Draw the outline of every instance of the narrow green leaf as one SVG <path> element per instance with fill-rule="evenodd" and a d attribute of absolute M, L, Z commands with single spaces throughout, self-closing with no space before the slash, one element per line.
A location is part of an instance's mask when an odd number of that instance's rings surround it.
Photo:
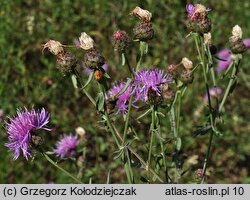
<path fill-rule="evenodd" d="M 138 120 L 144 117 L 150 113 L 151 111 L 151 109 L 148 110 L 144 113 L 135 119 Z"/>
<path fill-rule="evenodd" d="M 71 77 L 73 85 L 75 88 L 78 88 L 77 81 L 77 76 L 74 74 L 72 74 Z"/>
<path fill-rule="evenodd" d="M 128 79 L 125 85 L 122 90 L 118 93 L 116 94 L 114 98 L 118 98 L 120 95 L 124 93 L 129 86 L 129 85 L 132 81 L 132 79 L 128 78 Z"/>
<path fill-rule="evenodd" d="M 96 105 L 96 109 L 99 111 L 101 111 L 103 109 L 105 101 L 104 97 L 102 93 L 99 93 L 97 97 Z"/>
<path fill-rule="evenodd" d="M 122 66 L 124 66 L 126 62 L 125 55 L 126 54 L 122 53 Z"/>
<path fill-rule="evenodd" d="M 94 72 L 92 71 L 89 76 L 87 81 L 83 87 L 82 89 L 83 89 L 88 86 L 91 81 L 93 78 Z"/>
<path fill-rule="evenodd" d="M 175 144 L 177 152 L 178 151 L 180 151 L 181 150 L 182 142 L 181 138 L 179 137 L 177 137 L 176 140 L 176 144 Z"/>

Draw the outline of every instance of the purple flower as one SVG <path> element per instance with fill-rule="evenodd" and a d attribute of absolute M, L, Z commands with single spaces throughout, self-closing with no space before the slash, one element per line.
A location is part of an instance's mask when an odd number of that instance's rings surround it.
<path fill-rule="evenodd" d="M 22 149 L 23 156 L 27 159 L 31 156 L 29 148 L 29 144 L 31 140 L 32 131 L 43 129 L 49 131 L 51 130 L 46 127 L 49 121 L 49 117 L 50 117 L 47 111 L 43 108 L 39 111 L 38 109 L 37 111 L 33 109 L 29 112 L 25 107 L 23 111 L 21 109 L 17 111 L 17 115 L 14 119 L 9 117 L 9 123 L 6 124 L 6 129 L 8 136 L 9 141 L 6 145 L 9 149 L 10 151 L 14 151 L 14 160 L 16 160 L 19 156 Z"/>
<path fill-rule="evenodd" d="M 133 92 L 133 88 L 132 85 L 129 85 L 126 90 L 122 94 L 118 96 L 118 99 L 116 103 L 117 113 L 122 113 L 123 115 L 127 113 L 128 109 L 128 106 L 131 95 L 134 95 L 132 106 L 137 107 L 134 104 L 138 99 L 137 95 Z M 107 98 L 111 98 L 115 96 L 123 89 L 126 84 L 123 81 L 122 83 L 114 85 L 109 91 L 107 97 Z"/>
<path fill-rule="evenodd" d="M 78 143 L 77 138 L 77 136 L 67 135 L 69 136 L 65 136 L 57 143 L 55 151 L 54 151 L 57 157 L 60 157 L 61 159 L 66 158 L 74 157 L 76 154 L 76 148 Z"/>
<path fill-rule="evenodd" d="M 218 73 L 223 71 L 227 69 L 231 63 L 232 62 L 232 58 L 229 50 L 225 49 L 223 50 L 221 50 L 217 55 L 219 59 L 222 59 L 218 61 L 218 64 L 216 70 Z"/>
<path fill-rule="evenodd" d="M 214 88 L 210 88 L 209 91 L 210 97 L 214 97 L 218 96 L 222 94 L 222 89 L 218 87 L 212 87 Z M 204 96 L 204 101 L 207 102 L 208 102 L 208 97 L 207 92 Z"/>
<path fill-rule="evenodd" d="M 250 47 L 250 38 L 247 38 L 243 40 L 243 42 L 247 49 L 249 49 Z"/>
<path fill-rule="evenodd" d="M 156 70 L 143 70 L 135 74 L 134 82 L 133 84 L 136 88 L 136 92 L 138 96 L 139 99 L 145 102 L 146 102 L 148 98 L 147 94 L 148 94 L 149 89 L 155 91 L 158 96 L 161 96 L 160 86 L 163 84 L 167 83 L 167 84 L 171 83 L 172 79 L 172 77 L 163 73 L 165 72 L 162 70 L 154 69 Z"/>
<path fill-rule="evenodd" d="M 85 72 L 86 76 L 89 76 L 90 74 L 93 70 L 90 69 L 86 67 L 85 66 L 83 62 L 82 66 L 84 70 L 84 74 Z M 106 73 L 108 69 L 108 64 L 105 63 L 102 67 L 105 71 Z"/>
<path fill-rule="evenodd" d="M 191 18 L 195 12 L 195 10 L 196 10 L 194 5 L 191 4 L 187 4 L 186 6 L 186 10 L 188 13 L 188 17 Z"/>

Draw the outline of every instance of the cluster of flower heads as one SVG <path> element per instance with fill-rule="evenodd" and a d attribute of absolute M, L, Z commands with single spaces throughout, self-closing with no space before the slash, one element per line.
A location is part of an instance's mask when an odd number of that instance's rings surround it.
<path fill-rule="evenodd" d="M 9 122 L 6 125 L 6 129 L 8 136 L 9 142 L 5 145 L 11 150 L 9 151 L 14 151 L 14 159 L 16 160 L 19 156 L 22 150 L 22 152 L 24 157 L 27 159 L 31 156 L 29 148 L 32 137 L 32 132 L 41 129 L 43 129 L 47 131 L 51 130 L 46 127 L 49 121 L 49 117 L 50 117 L 47 111 L 43 108 L 41 110 L 37 110 L 37 111 L 33 109 L 29 112 L 26 108 L 23 110 L 18 110 L 17 112 L 17 116 L 14 118 L 9 118 Z"/>
<path fill-rule="evenodd" d="M 164 70 L 153 69 L 155 70 L 143 70 L 136 73 L 134 78 L 132 82 L 122 94 L 118 96 L 116 101 L 116 105 L 115 107 L 117 108 L 118 112 L 123 114 L 127 113 L 128 107 L 129 102 L 131 95 L 134 95 L 133 100 L 133 106 L 136 107 L 135 103 L 140 100 L 149 103 L 150 99 L 149 99 L 152 95 L 156 98 L 158 97 L 162 97 L 162 89 L 161 91 L 162 86 L 166 84 L 170 84 L 172 81 L 172 77 L 169 75 L 164 74 Z M 125 82 L 113 86 L 108 93 L 107 98 L 107 99 L 111 99 L 115 97 L 125 86 Z"/>

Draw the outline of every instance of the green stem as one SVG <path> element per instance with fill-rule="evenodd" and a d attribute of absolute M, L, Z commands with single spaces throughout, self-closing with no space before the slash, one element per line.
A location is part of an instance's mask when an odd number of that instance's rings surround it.
<path fill-rule="evenodd" d="M 151 113 L 152 115 L 150 131 L 150 143 L 148 157 L 148 166 L 150 169 L 151 165 L 152 150 L 154 138 L 155 122 L 155 106 L 151 106 Z M 149 180 L 151 183 L 151 178 L 150 173 L 148 173 Z"/>
<path fill-rule="evenodd" d="M 209 86 L 208 82 L 206 69 L 205 62 L 205 53 L 204 46 L 201 40 L 200 36 L 196 35 L 195 38 L 196 47 L 199 55 L 199 59 L 202 65 L 203 75 L 205 82 L 205 83 L 208 99 L 210 113 L 209 114 L 210 120 L 210 124 L 212 128 L 212 130 L 210 133 L 208 148 L 206 152 L 206 156 L 204 162 L 202 174 L 202 179 L 201 183 L 203 183 L 205 179 L 206 171 L 209 157 L 211 149 L 212 144 L 213 136 L 215 130 L 214 125 L 213 110 L 212 110 L 210 94 L 209 90 Z M 199 44 L 199 40 L 202 49 L 200 52 Z M 201 53 L 202 51 L 202 55 Z"/>
<path fill-rule="evenodd" d="M 130 116 L 131 114 L 133 98 L 133 95 L 131 95 L 129 100 L 128 111 L 127 115 L 126 116 L 125 126 L 123 136 L 123 141 L 125 142 L 126 141 L 126 137 L 128 129 Z"/>
<path fill-rule="evenodd" d="M 48 161 L 53 165 L 60 170 L 65 174 L 70 177 L 78 183 L 82 183 L 83 182 L 71 174 L 67 171 L 62 168 L 53 161 L 47 154 L 43 153 L 42 154 L 46 159 Z"/>
<path fill-rule="evenodd" d="M 227 88 L 225 92 L 221 103 L 219 107 L 219 113 L 220 113 L 224 105 L 229 94 L 231 88 L 234 83 L 237 72 L 237 66 L 235 66 L 239 64 L 237 63 L 236 65 L 235 62 L 233 68 L 229 83 L 228 84 Z M 239 62 L 238 59 L 237 62 Z"/>

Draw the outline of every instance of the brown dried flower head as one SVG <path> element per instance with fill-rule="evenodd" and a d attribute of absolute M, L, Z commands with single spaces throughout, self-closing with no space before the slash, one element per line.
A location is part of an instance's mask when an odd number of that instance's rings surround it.
<path fill-rule="evenodd" d="M 43 46 L 43 52 L 47 47 L 49 51 L 53 54 L 57 56 L 58 55 L 64 53 L 63 45 L 59 42 L 54 40 L 50 40 L 44 45 Z"/>
<path fill-rule="evenodd" d="M 84 32 L 83 32 L 79 38 L 80 46 L 82 49 L 87 50 L 92 49 L 94 46 L 94 40 L 88 35 Z"/>
<path fill-rule="evenodd" d="M 149 22 L 151 20 L 152 16 L 152 14 L 147 10 L 145 10 L 139 7 L 136 7 L 130 14 L 138 17 L 142 20 Z"/>

